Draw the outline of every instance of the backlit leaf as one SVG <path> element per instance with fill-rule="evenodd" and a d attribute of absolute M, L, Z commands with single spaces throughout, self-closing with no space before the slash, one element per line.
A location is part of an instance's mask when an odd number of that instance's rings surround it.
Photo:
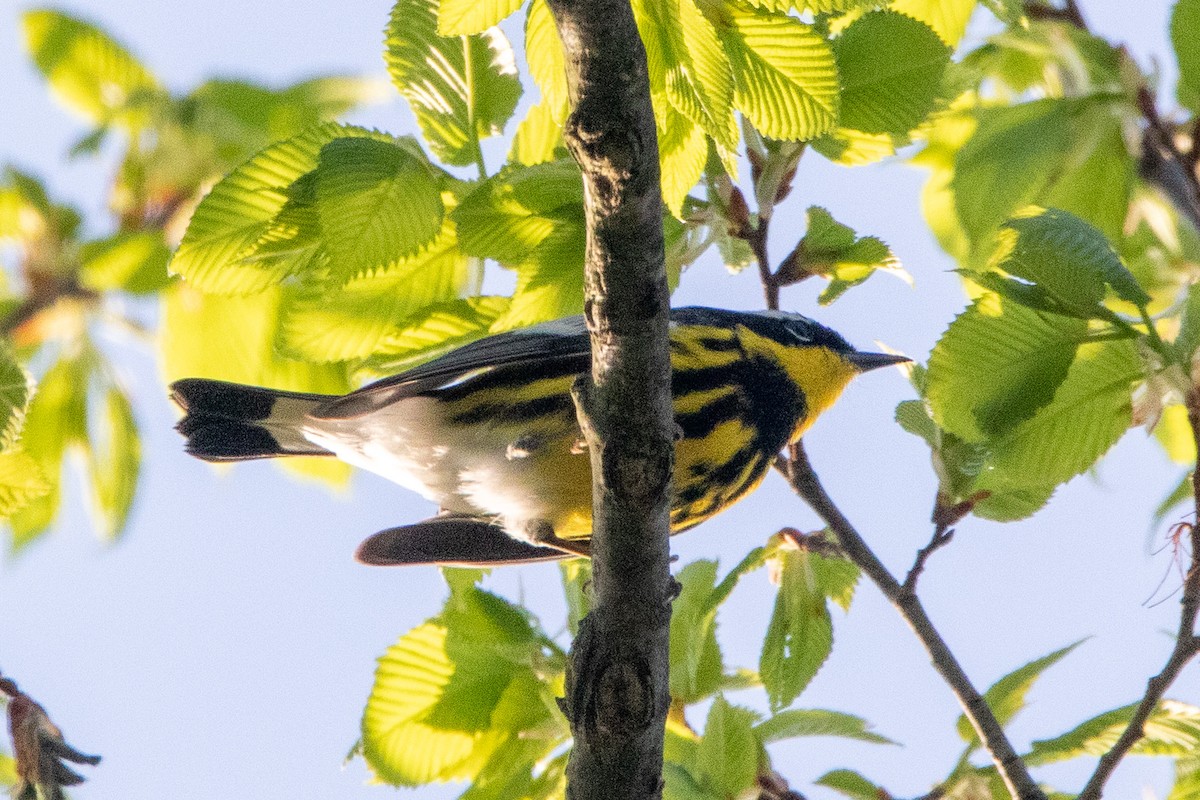
<path fill-rule="evenodd" d="M 825 559 L 815 554 L 789 548 L 781 548 L 775 556 L 779 588 L 760 659 L 759 672 L 772 709 L 777 711 L 790 705 L 808 684 L 828 657 L 832 647 L 832 624 L 820 573 Z"/>
<path fill-rule="evenodd" d="M 439 0 L 437 7 L 437 29 L 439 34 L 445 37 L 480 33 L 498 24 L 521 7 L 523 0 L 447 0 Z"/>
<path fill-rule="evenodd" d="M 109 387 L 104 394 L 99 411 L 98 424 L 91 426 L 88 453 L 89 470 L 93 499 L 103 535 L 110 539 L 117 538 L 124 531 L 137 487 L 141 458 L 141 447 L 131 405 L 127 396 L 116 387 Z"/>
<path fill-rule="evenodd" d="M 511 302 L 509 297 L 479 296 L 439 303 L 427 307 L 409 317 L 382 338 L 376 348 L 376 354 L 369 362 L 370 369 L 383 374 L 394 374 L 417 363 L 443 354 L 486 335 L 499 317 L 508 310 Z"/>
<path fill-rule="evenodd" d="M 860 774 L 852 770 L 846 769 L 838 769 L 826 773 L 815 781 L 816 785 L 826 786 L 854 800 L 877 800 L 884 797 L 890 797 L 889 793 Z"/>
<path fill-rule="evenodd" d="M 32 392 L 32 379 L 6 347 L 0 346 L 0 452 L 6 451 L 16 443 L 22 427 Z"/>
<path fill-rule="evenodd" d="M 810 140 L 832 129 L 837 118 L 839 93 L 837 67 L 830 45 L 809 26 L 789 16 L 756 13 L 731 5 L 725 5 L 725 18 L 713 21 L 730 61 L 735 83 L 734 103 L 764 136 L 777 139 Z"/>
<path fill-rule="evenodd" d="M 126 49 L 98 27 L 55 10 L 30 10 L 23 15 L 25 42 L 35 64 L 48 81 L 56 95 L 68 106 L 94 123 L 103 124 L 122 121 L 121 112 L 140 95 L 162 92 L 158 82 Z"/>
<path fill-rule="evenodd" d="M 842 84 L 840 125 L 868 133 L 901 135 L 916 127 L 932 109 L 950 53 L 949 49 L 927 24 L 902 14 L 883 11 L 866 14 L 853 23 L 834 42 L 833 47 Z"/>
<path fill-rule="evenodd" d="M 971 443 L 1009 430 L 1050 403 L 1073 361 L 1079 344 L 1088 330 L 1083 320 L 1036 312 L 992 294 L 983 296 L 950 324 L 930 355 L 927 396 L 935 419 L 941 427 Z"/>
<path fill-rule="evenodd" d="M 442 161 L 455 165 L 475 164 L 481 157 L 478 141 L 500 133 L 514 110 L 521 93 L 512 48 L 499 28 L 490 28 L 483 33 L 464 37 L 441 37 L 437 31 L 437 0 L 399 0 L 393 8 L 386 34 L 385 60 L 394 85 L 409 102 L 426 142 Z"/>
<path fill-rule="evenodd" d="M 0 520 L 6 519 L 33 501 L 50 493 L 53 487 L 42 472 L 37 462 L 25 452 L 18 450 L 0 451 Z"/>
<path fill-rule="evenodd" d="M 672 605 L 670 644 L 670 689 L 672 698 L 686 704 L 696 702 L 714 693 L 720 684 L 723 668 L 720 648 L 716 639 L 716 609 L 707 602 L 715 587 L 717 565 L 715 561 L 703 560 L 689 563 L 675 577 L 682 588 Z"/>
<path fill-rule="evenodd" d="M 1122 340 L 1083 345 L 1051 402 L 1027 420 L 993 441 L 991 463 L 1001 482 L 1014 487 L 1046 486 L 1063 482 L 1088 469 L 1117 442 L 1131 424 L 1133 387 L 1143 376 L 1143 368 L 1133 343 Z"/>
<path fill-rule="evenodd" d="M 135 231 L 117 234 L 108 238 L 85 243 L 80 250 L 80 281 L 84 286 L 97 291 L 125 291 L 136 294 L 150 294 L 158 291 L 167 285 L 169 278 L 167 266 L 171 253 L 160 231 Z"/>
<path fill-rule="evenodd" d="M 719 696 L 712 704 L 706 721 L 704 733 L 697 751 L 695 768 L 700 785 L 720 797 L 739 797 L 755 784 L 761 745 L 753 730 L 756 715 L 750 710 L 729 704 L 724 698 Z"/>
<path fill-rule="evenodd" d="M 1127 725 L 1136 706 L 1130 705 L 1096 716 L 1059 737 L 1034 742 L 1031 751 L 1023 758 L 1030 766 L 1055 762 L 1086 755 L 1095 756 L 1102 755 L 1110 749 Z M 1186 756 L 1194 753 L 1200 746 L 1200 708 L 1176 701 L 1163 700 L 1151 713 L 1145 725 L 1145 735 L 1133 747 L 1131 753 L 1149 755 Z"/>
<path fill-rule="evenodd" d="M 443 207 L 438 180 L 426 164 L 404 149 L 388 142 L 367 138 L 345 137 L 332 140 L 322 147 L 313 180 L 322 241 L 331 258 L 331 268 L 334 275 L 349 279 L 411 256 L 430 242 L 442 227 Z"/>
<path fill-rule="evenodd" d="M 969 20 L 976 5 L 976 0 L 893 0 L 889 7 L 895 11 L 925 22 L 935 31 L 948 46 L 955 47 L 964 34 Z"/>
<path fill-rule="evenodd" d="M 868 723 L 860 717 L 840 712 L 818 709 L 791 709 L 783 711 L 756 725 L 754 731 L 764 744 L 799 737 L 822 736 L 834 736 L 881 744 L 896 744 L 892 740 L 870 731 Z"/>
<path fill-rule="evenodd" d="M 1200 28 L 1200 0 L 1178 0 L 1173 8 L 1170 25 L 1171 40 L 1179 67 L 1179 80 L 1177 88 L 1177 96 L 1180 104 L 1196 112 L 1200 112 L 1200 37 L 1196 36 Z"/>
<path fill-rule="evenodd" d="M 1026 706 L 1025 697 L 1036 680 L 1047 670 L 1069 654 L 1083 642 L 1079 641 L 1030 662 L 1004 676 L 990 687 L 984 694 L 984 699 L 1001 725 L 1006 725 Z M 976 733 L 964 715 L 960 716 L 955 726 L 960 736 L 971 745 L 977 744 L 978 740 Z"/>

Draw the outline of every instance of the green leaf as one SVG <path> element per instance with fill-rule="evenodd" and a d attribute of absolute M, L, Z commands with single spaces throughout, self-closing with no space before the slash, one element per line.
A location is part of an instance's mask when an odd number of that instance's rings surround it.
<path fill-rule="evenodd" d="M 171 271 L 184 277 L 191 285 L 209 293 L 244 294 L 266 290 L 309 265 L 318 242 L 316 213 L 299 195 L 312 189 L 312 182 L 299 180 L 315 169 L 323 146 L 340 137 L 361 136 L 394 142 L 390 136 L 326 122 L 294 138 L 267 147 L 222 179 L 200 203 L 170 264 Z"/>
<path fill-rule="evenodd" d="M 862 283 L 878 270 L 885 270 L 907 277 L 898 260 L 887 245 L 876 237 L 857 237 L 852 229 L 834 220 L 827 210 L 818 206 L 810 206 L 807 211 L 807 230 L 799 246 L 798 263 L 802 275 L 817 274 L 830 279 L 830 283 L 818 298 L 818 302 L 823 305 L 829 304 L 850 288 Z"/>
<path fill-rule="evenodd" d="M 813 149 L 835 163 L 845 166 L 860 166 L 874 163 L 896 154 L 897 142 L 891 134 L 871 134 L 845 127 L 838 127 L 812 141 Z"/>
<path fill-rule="evenodd" d="M 704 734 L 697 749 L 695 770 L 701 786 L 720 797 L 739 797 L 755 784 L 761 744 L 753 730 L 756 715 L 750 710 L 729 704 L 723 697 L 718 696 L 712 704 L 706 722 Z"/>
<path fill-rule="evenodd" d="M 1177 96 L 1180 104 L 1195 112 L 1200 112 L 1200 41 L 1195 33 L 1200 29 L 1200 0 L 1178 0 L 1173 9 L 1170 24 L 1171 40 L 1179 67 L 1179 81 L 1177 87 Z"/>
<path fill-rule="evenodd" d="M 523 0 L 446 0 L 440 0 L 437 4 L 437 32 L 445 37 L 483 33 L 520 9 Z"/>
<path fill-rule="evenodd" d="M 540 244 L 567 223 L 573 226 L 583 226 L 582 183 L 578 167 L 569 159 L 526 167 L 507 167 L 495 176 L 479 184 L 451 213 L 463 252 L 481 258 L 491 258 L 505 265 L 514 266 L 525 262 Z"/>
<path fill-rule="evenodd" d="M 583 261 L 586 244 L 586 230 L 580 222 L 560 225 L 535 248 L 518 267 L 518 281 L 509 309 L 493 323 L 492 332 L 515 329 L 578 314 L 583 311 Z"/>
<path fill-rule="evenodd" d="M 530 107 L 526 116 L 518 126 L 509 151 L 509 161 L 528 166 L 553 161 L 565 154 L 565 146 L 562 139 L 562 129 L 560 120 L 566 117 L 566 110 L 554 108 L 544 99 Z"/>
<path fill-rule="evenodd" d="M 27 11 L 22 17 L 26 46 L 34 62 L 61 101 L 96 124 L 129 123 L 134 119 L 121 113 L 142 95 L 163 92 L 156 79 L 124 48 L 98 27 L 57 11 L 43 9 Z"/>
<path fill-rule="evenodd" d="M 708 602 L 716 584 L 717 562 L 708 560 L 700 560 L 687 565 L 675 576 L 681 590 L 673 603 L 670 627 L 670 693 L 675 701 L 690 705 L 717 692 L 723 673 L 722 655 L 716 637 L 716 607 Z"/>
<path fill-rule="evenodd" d="M 509 310 L 511 299 L 507 297 L 482 296 L 449 301 L 428 306 L 403 320 L 401 324 L 381 338 L 368 364 L 372 370 L 380 374 L 391 375 L 485 336 L 499 317 Z"/>
<path fill-rule="evenodd" d="M 944 429 L 971 443 L 1006 432 L 1031 417 L 1054 398 L 1056 391 L 1065 378 L 1088 328 L 1083 320 L 1035 312 L 992 294 L 983 295 L 952 323 L 935 346 L 930 356 L 927 395 L 936 422 Z"/>
<path fill-rule="evenodd" d="M 984 699 L 1001 725 L 1006 725 L 1026 706 L 1025 697 L 1036 680 L 1047 670 L 1069 654 L 1084 641 L 1081 640 L 1028 663 L 1004 676 L 990 687 L 984 694 Z M 960 716 L 955 726 L 959 734 L 971 747 L 977 745 L 978 739 L 974 729 L 964 715 Z"/>
<path fill-rule="evenodd" d="M 1175 766 L 1175 781 L 1171 791 L 1165 800 L 1200 800 L 1200 757 L 1194 755 L 1178 759 Z"/>
<path fill-rule="evenodd" d="M 334 364 L 313 364 L 281 357 L 275 349 L 281 307 L 291 288 L 277 287 L 252 296 L 236 297 L 202 294 L 184 284 L 177 284 L 167 292 L 163 309 L 163 331 L 161 342 L 164 375 L 168 383 L 186 377 L 204 377 L 295 391 L 335 394 L 346 393 L 350 388 L 344 367 Z"/>
<path fill-rule="evenodd" d="M 481 139 L 500 134 L 515 109 L 521 90 L 511 46 L 498 28 L 489 28 L 485 33 L 463 37 L 444 38 L 437 33 L 437 0 L 399 0 L 393 8 L 387 29 L 385 59 L 393 84 L 408 101 L 430 148 L 446 163 L 460 166 L 479 162 L 482 157 L 479 145 Z"/>
<path fill-rule="evenodd" d="M 554 19 L 545 0 L 532 0 L 527 10 L 525 33 L 525 52 L 531 75 L 538 86 L 542 97 L 541 102 L 558 115 L 554 119 L 561 124 L 566 118 L 569 100 L 566 79 L 566 63 L 562 45 Z"/>
<path fill-rule="evenodd" d="M 752 5 L 771 11 L 785 13 L 791 10 L 816 14 L 838 14 L 876 5 L 875 0 L 752 0 Z"/>
<path fill-rule="evenodd" d="M 46 532 L 53 521 L 59 505 L 61 472 L 65 453 L 71 447 L 87 446 L 87 423 L 86 388 L 89 383 L 89 365 L 84 358 L 64 358 L 54 363 L 41 378 L 27 412 L 21 442 L 24 451 L 37 465 L 42 477 L 49 486 L 49 491 L 35 493 L 9 520 L 13 533 L 13 549 L 19 550 Z"/>
<path fill-rule="evenodd" d="M 527 737 L 521 733 L 561 731 L 550 710 L 551 701 L 531 666 L 545 661 L 546 638 L 534 630 L 522 612 L 502 599 L 467 584 L 455 588 L 442 614 L 409 632 L 380 659 L 374 686 L 363 716 L 363 755 L 380 780 L 408 787 L 443 780 L 469 780 L 481 774 L 501 748 Z"/>
<path fill-rule="evenodd" d="M 573 637 L 577 636 L 580 624 L 591 608 L 590 586 L 592 577 L 591 561 L 587 559 L 570 559 L 560 563 L 564 593 L 567 604 L 567 628 Z"/>
<path fill-rule="evenodd" d="M 773 712 L 789 706 L 809 683 L 828 657 L 832 647 L 832 625 L 821 573 L 827 560 L 817 554 L 782 547 L 775 556 L 775 569 L 778 576 L 779 589 L 760 658 L 759 672 Z"/>
<path fill-rule="evenodd" d="M 877 800 L 892 796 L 888 792 L 853 770 L 845 769 L 838 769 L 826 773 L 815 781 L 816 785 L 826 786 L 855 800 Z"/>
<path fill-rule="evenodd" d="M 977 491 L 988 492 L 988 496 L 975 504 L 971 512 L 979 518 L 1002 522 L 1016 521 L 1029 517 L 1046 505 L 1055 492 L 1056 484 L 1052 483 L 1040 486 L 1024 487 L 1006 485 L 1002 477 L 993 478 L 993 473 L 986 473 L 973 488 Z"/>
<path fill-rule="evenodd" d="M 902 135 L 916 127 L 930 112 L 940 88 L 943 73 L 949 61 L 950 50 L 930 27 L 917 19 L 888 11 L 867 13 L 854 22 L 834 42 L 833 48 L 842 85 L 840 125 L 868 133 Z"/>
<path fill-rule="evenodd" d="M 701 127 L 666 103 L 658 102 L 655 107 L 662 110 L 655 115 L 658 122 L 658 141 L 663 199 L 667 207 L 676 218 L 682 219 L 684 215 L 683 208 L 688 193 L 698 182 L 704 170 L 708 152 L 707 140 Z"/>
<path fill-rule="evenodd" d="M 1132 388 L 1143 376 L 1143 368 L 1134 345 L 1126 340 L 1082 345 L 1077 357 L 1051 402 L 1034 416 L 993 441 L 991 465 L 999 484 L 1014 487 L 1045 487 L 1061 483 L 1088 469 L 1121 437 L 1132 423 Z"/>
<path fill-rule="evenodd" d="M 1120 237 L 1132 181 L 1132 165 L 1120 135 L 1120 121 L 1104 100 L 1093 98 L 1045 99 L 1002 108 L 989 108 L 978 111 L 978 129 L 957 154 L 951 186 L 958 218 L 978 253 L 991 252 L 993 230 L 1020 209 L 1031 204 L 1057 207 L 1083 217 L 1115 240 Z"/>
<path fill-rule="evenodd" d="M 0 452 L 6 451 L 14 446 L 21 431 L 32 393 L 32 379 L 16 360 L 6 346 L 0 346 Z"/>
<path fill-rule="evenodd" d="M 1054 298 L 1067 311 L 1082 315 L 1098 314 L 1096 310 L 1105 297 L 1106 287 L 1111 287 L 1118 297 L 1143 308 L 1151 299 L 1122 262 L 1103 234 L 1075 215 L 1059 210 L 1033 207 L 1002 225 L 999 247 L 992 262 L 993 267 L 1031 282 Z"/>
<path fill-rule="evenodd" d="M 331 269 L 334 276 L 346 279 L 361 276 L 411 256 L 431 242 L 441 229 L 444 211 L 439 182 L 428 166 L 405 149 L 390 143 L 368 138 L 347 137 L 334 139 L 322 147 L 314 174 L 316 207 L 320 222 L 322 242 L 332 258 Z"/>
<path fill-rule="evenodd" d="M 109 387 L 103 397 L 98 424 L 91 426 L 88 453 L 88 463 L 92 492 L 103 535 L 110 540 L 118 538 L 125 529 L 136 491 L 141 461 L 141 448 L 132 408 L 128 397 L 117 387 Z"/>
<path fill-rule="evenodd" d="M 758 13 L 728 3 L 723 9 L 724 17 L 715 20 L 710 16 L 728 56 L 735 82 L 734 104 L 764 136 L 776 139 L 810 140 L 832 129 L 837 119 L 839 94 L 837 66 L 830 45 L 809 26 L 789 16 Z"/>
<path fill-rule="evenodd" d="M 98 291 L 125 291 L 135 294 L 152 294 L 166 286 L 170 279 L 167 268 L 170 252 L 161 232 L 148 230 L 119 233 L 110 237 L 85 243 L 80 250 L 80 281 L 85 287 Z"/>
<path fill-rule="evenodd" d="M 1130 705 L 1094 717 L 1059 737 L 1033 742 L 1031 752 L 1023 758 L 1027 764 L 1034 766 L 1084 756 L 1100 756 L 1109 750 L 1127 726 L 1136 706 Z M 1200 746 L 1200 708 L 1176 701 L 1164 700 L 1151 713 L 1145 725 L 1145 734 L 1132 749 L 1131 753 L 1174 757 L 1193 755 Z"/>
<path fill-rule="evenodd" d="M 893 0 L 889 6 L 892 10 L 919 20 L 925 23 L 935 31 L 948 47 L 955 47 L 964 34 L 969 20 L 976 5 L 976 0 Z"/>
<path fill-rule="evenodd" d="M 765 744 L 792 738 L 814 736 L 834 736 L 881 744 L 897 744 L 892 740 L 868 730 L 868 723 L 860 717 L 839 712 L 819 709 L 793 709 L 783 711 L 756 725 L 754 731 L 761 741 Z"/>
<path fill-rule="evenodd" d="M 8 518 L 26 506 L 31 502 L 52 492 L 53 486 L 42 472 L 37 461 L 21 450 L 9 450 L 0 453 L 0 520 Z"/>
<path fill-rule="evenodd" d="M 939 430 L 937 424 L 934 422 L 928 407 L 924 401 L 918 400 L 906 400 L 899 403 L 896 408 L 894 416 L 895 420 L 903 430 L 924 440 L 931 449 L 938 448 Z"/>
<path fill-rule="evenodd" d="M 663 92 L 671 107 L 698 126 L 721 146 L 731 150 L 737 146 L 738 132 L 733 113 L 734 83 L 730 63 L 713 26 L 700 11 L 694 0 L 640 0 L 634 7 L 640 32 L 646 44 L 653 92 Z M 661 108 L 656 108 L 660 129 L 672 130 L 673 125 L 664 119 Z M 660 153 L 664 150 L 660 142 Z"/>

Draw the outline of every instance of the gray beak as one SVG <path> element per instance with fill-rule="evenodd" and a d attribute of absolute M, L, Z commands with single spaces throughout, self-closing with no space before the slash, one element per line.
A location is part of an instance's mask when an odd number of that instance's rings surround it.
<path fill-rule="evenodd" d="M 855 366 L 861 373 L 883 367 L 894 365 L 911 361 L 911 359 L 902 355 L 875 353 L 854 352 L 845 356 L 846 360 Z"/>

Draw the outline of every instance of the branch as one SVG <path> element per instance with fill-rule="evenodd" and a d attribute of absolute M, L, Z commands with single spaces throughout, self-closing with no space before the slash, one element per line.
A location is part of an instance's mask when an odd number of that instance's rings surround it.
<path fill-rule="evenodd" d="M 916 595 L 910 592 L 891 574 L 829 497 L 821 485 L 800 442 L 790 448 L 789 457 L 783 465 L 790 484 L 837 536 L 848 557 L 876 584 L 913 630 L 927 651 L 934 667 L 950 687 L 998 770 L 1010 794 L 1018 800 L 1046 800 L 1045 795 L 1035 783 L 981 694 L 976 690 L 949 648 L 930 620 Z"/>
<path fill-rule="evenodd" d="M 1200 654 L 1200 636 L 1196 632 L 1197 617 L 1200 612 L 1200 531 L 1195 523 L 1187 526 L 1191 553 L 1182 589 L 1180 618 L 1174 647 L 1161 671 L 1147 682 L 1147 688 L 1128 725 L 1112 748 L 1101 758 L 1093 774 L 1078 797 L 1082 800 L 1100 800 L 1105 784 L 1120 762 L 1143 736 L 1145 724 L 1167 690 L 1190 660 Z M 1192 387 L 1186 399 L 1186 405 L 1195 443 L 1200 447 L 1200 387 Z M 1194 509 L 1200 521 L 1200 464 L 1193 472 Z"/>
<path fill-rule="evenodd" d="M 668 332 L 669 291 L 665 272 L 658 151 L 645 55 L 628 0 L 548 0 L 568 59 L 567 78 L 574 109 L 564 128 L 564 139 L 583 171 L 588 236 L 585 263 L 585 311 L 591 336 L 592 372 L 574 387 L 578 416 L 589 449 L 593 479 L 593 608 L 572 646 L 563 704 L 575 741 L 567 771 L 569 799 L 660 797 L 663 737 L 669 703 L 668 662 L 670 603 L 676 591 L 669 569 L 669 518 L 674 435 Z"/>

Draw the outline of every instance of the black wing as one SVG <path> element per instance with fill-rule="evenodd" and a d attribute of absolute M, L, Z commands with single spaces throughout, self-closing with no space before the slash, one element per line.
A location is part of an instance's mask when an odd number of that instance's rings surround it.
<path fill-rule="evenodd" d="M 328 419 L 343 419 L 362 416 L 401 400 L 466 380 L 476 375 L 507 367 L 519 367 L 535 376 L 537 372 L 550 371 L 560 375 L 565 370 L 584 371 L 589 367 L 590 345 L 583 316 L 575 316 L 523 329 L 490 336 L 455 350 L 428 363 L 371 384 L 313 410 L 312 417 Z"/>
<path fill-rule="evenodd" d="M 362 542 L 356 554 L 357 559 L 364 564 L 382 566 L 429 564 L 487 567 L 503 564 L 515 564 L 564 559 L 571 556 L 560 550 L 532 545 L 509 536 L 501 527 L 479 517 L 447 514 L 410 525 L 381 531 Z"/>

